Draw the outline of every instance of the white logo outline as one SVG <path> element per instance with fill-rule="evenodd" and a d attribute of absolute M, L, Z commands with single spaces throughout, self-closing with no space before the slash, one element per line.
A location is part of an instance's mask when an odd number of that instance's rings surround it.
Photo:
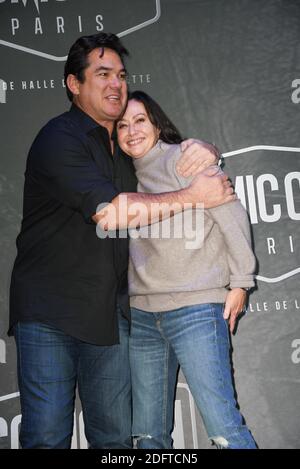
<path fill-rule="evenodd" d="M 241 155 L 248 152 L 259 150 L 284 151 L 289 152 L 296 153 L 300 154 L 300 148 L 294 147 L 277 146 L 263 145 L 256 145 L 252 146 L 243 148 L 229 152 L 223 153 L 222 156 L 224 158 L 228 157 L 233 156 Z M 256 279 L 263 282 L 268 283 L 278 283 L 284 280 L 294 276 L 300 273 L 300 267 L 297 268 L 276 277 L 267 277 L 259 275 L 256 275 Z"/>
<path fill-rule="evenodd" d="M 17 44 L 6 41 L 0 39 L 0 45 L 1 45 L 19 50 L 23 52 L 33 54 L 31 55 L 36 55 L 43 58 L 55 61 L 66 61 L 67 56 L 57 56 L 40 51 L 33 49 Z M 154 17 L 147 20 L 139 24 L 121 32 L 117 34 L 118 37 L 122 37 L 144 28 L 158 21 L 161 15 L 160 0 L 155 0 L 156 6 L 156 11 Z"/>
<path fill-rule="evenodd" d="M 0 396 L 0 402 L 1 402 L 15 398 L 20 396 L 20 393 L 18 392 L 14 392 L 16 393 L 7 394 L 9 395 Z"/>

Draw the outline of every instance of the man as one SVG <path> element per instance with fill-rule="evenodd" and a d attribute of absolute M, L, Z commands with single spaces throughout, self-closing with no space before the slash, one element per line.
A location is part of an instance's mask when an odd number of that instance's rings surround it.
<path fill-rule="evenodd" d="M 22 415 L 20 439 L 22 448 L 70 448 L 72 434 L 75 390 L 77 384 L 82 405 L 86 436 L 91 448 L 131 448 L 131 395 L 128 344 L 129 313 L 126 278 L 128 255 L 127 239 L 108 237 L 100 240 L 96 235 L 96 222 L 103 223 L 105 210 L 97 212 L 99 204 L 117 207 L 121 213 L 122 225 L 115 224 L 116 228 L 125 228 L 131 220 L 128 211 L 132 203 L 143 202 L 150 208 L 152 202 L 203 202 L 208 206 L 215 206 L 233 199 L 232 190 L 226 177 L 196 176 L 192 185 L 183 191 L 163 194 L 136 194 L 136 181 L 130 160 L 120 153 L 113 139 L 113 124 L 125 107 L 127 96 L 126 73 L 123 59 L 127 52 L 116 35 L 102 33 L 80 38 L 71 47 L 65 67 L 65 78 L 68 96 L 72 102 L 71 110 L 53 119 L 41 130 L 30 149 L 25 173 L 24 208 L 21 232 L 17 240 L 18 252 L 12 275 L 11 288 L 10 334 L 14 334 L 17 346 L 19 383 Z M 197 153 L 194 143 L 183 161 L 183 169 L 195 164 Z M 198 144 L 200 148 L 200 160 L 206 166 L 215 161 L 215 156 Z M 127 195 L 127 208 L 119 206 L 120 196 Z"/>

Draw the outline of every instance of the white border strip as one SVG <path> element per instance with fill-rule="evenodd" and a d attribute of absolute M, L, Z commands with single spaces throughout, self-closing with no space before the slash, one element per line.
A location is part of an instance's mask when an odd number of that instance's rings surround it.
<path fill-rule="evenodd" d="M 2 40 L 0 40 L 0 45 L 2 45 L 13 48 L 19 50 L 23 52 L 29 53 L 33 55 L 36 55 L 40 57 L 55 61 L 65 61 L 67 58 L 67 56 L 61 57 L 56 56 L 39 51 L 23 46 L 9 42 Z"/>
<path fill-rule="evenodd" d="M 300 273 L 300 267 L 298 268 L 297 268 L 280 276 L 272 278 L 270 278 L 258 275 L 256 277 L 257 280 L 262 281 L 268 283 L 277 283 L 291 277 L 296 275 Z"/>
<path fill-rule="evenodd" d="M 55 61 L 66 61 L 67 56 L 57 56 L 39 51 L 20 45 L 6 41 L 0 39 L 0 45 L 2 45 L 16 49 L 29 54 L 36 55 L 43 58 Z M 158 21 L 161 15 L 160 0 L 156 0 L 156 12 L 154 17 L 146 21 L 126 30 L 121 32 L 117 34 L 118 37 L 122 37 L 138 30 L 146 27 Z"/>
<path fill-rule="evenodd" d="M 15 398 L 20 396 L 20 394 L 21 393 L 17 392 L 15 393 L 14 393 L 6 395 L 0 397 L 0 402 Z"/>
<path fill-rule="evenodd" d="M 146 27 L 158 21 L 161 15 L 160 0 L 156 0 L 156 13 L 154 17 L 138 25 L 128 29 L 122 32 L 117 34 L 118 37 L 122 37 L 138 30 Z"/>
<path fill-rule="evenodd" d="M 188 392 L 190 409 L 191 421 L 192 427 L 193 445 L 195 449 L 199 448 L 198 443 L 197 424 L 196 423 L 196 411 L 195 402 L 188 385 L 187 383 L 177 382 L 177 387 L 185 389 Z"/>
<path fill-rule="evenodd" d="M 246 147 L 241 149 L 229 152 L 224 153 L 221 155 L 225 158 L 231 156 L 233 156 L 245 153 L 258 150 L 267 150 L 280 151 L 291 152 L 300 153 L 300 148 L 294 147 L 277 146 L 261 145 L 256 145 L 254 146 Z"/>

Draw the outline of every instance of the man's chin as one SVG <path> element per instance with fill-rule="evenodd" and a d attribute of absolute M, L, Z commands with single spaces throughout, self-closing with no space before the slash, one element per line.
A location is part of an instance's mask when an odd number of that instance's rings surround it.
<path fill-rule="evenodd" d="M 110 108 L 107 113 L 109 115 L 110 115 L 113 120 L 114 120 L 118 119 L 121 115 L 123 111 L 123 108 L 119 106 L 115 108 Z"/>

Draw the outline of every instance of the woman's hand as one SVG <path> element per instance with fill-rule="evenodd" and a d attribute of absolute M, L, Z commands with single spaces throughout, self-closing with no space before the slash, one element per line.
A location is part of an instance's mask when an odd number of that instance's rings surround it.
<path fill-rule="evenodd" d="M 229 320 L 229 324 L 231 333 L 232 333 L 235 327 L 238 315 L 243 312 L 246 302 L 247 292 L 241 288 L 234 288 L 229 291 L 226 298 L 224 311 L 223 316 L 225 320 Z"/>

